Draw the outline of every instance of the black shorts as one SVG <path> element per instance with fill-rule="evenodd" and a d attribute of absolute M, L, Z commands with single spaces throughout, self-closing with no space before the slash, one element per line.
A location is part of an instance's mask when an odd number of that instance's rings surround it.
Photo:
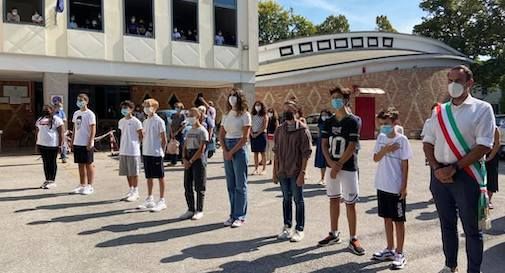
<path fill-rule="evenodd" d="M 89 152 L 86 146 L 78 146 L 74 145 L 73 147 L 74 159 L 74 163 L 81 164 L 90 164 L 94 162 L 94 151 L 92 148 Z"/>
<path fill-rule="evenodd" d="M 144 162 L 143 160 L 145 175 L 146 179 L 163 178 L 164 176 L 164 172 L 163 157 L 145 156 L 143 156 Z"/>
<path fill-rule="evenodd" d="M 380 217 L 385 218 L 389 218 L 396 222 L 405 222 L 406 220 L 405 211 L 406 213 L 406 199 L 400 200 L 400 195 L 386 192 L 379 190 L 377 191 L 378 207 L 378 213 Z"/>

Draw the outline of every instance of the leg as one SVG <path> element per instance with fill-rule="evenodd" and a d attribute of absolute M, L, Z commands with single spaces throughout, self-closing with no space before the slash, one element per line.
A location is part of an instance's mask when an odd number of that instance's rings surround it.
<path fill-rule="evenodd" d="M 291 184 L 291 179 L 289 178 L 284 178 L 284 177 L 280 179 L 280 184 L 283 196 L 283 211 L 284 225 L 290 228 L 292 227 L 292 193 L 293 195 Z"/>
<path fill-rule="evenodd" d="M 354 203 L 352 204 L 346 204 L 346 208 L 348 223 L 350 235 L 351 238 L 355 238 L 357 233 L 357 221 L 356 204 Z"/>
<path fill-rule="evenodd" d="M 153 180 L 152 178 L 148 178 L 147 180 L 148 190 L 148 196 L 152 196 L 153 194 Z"/>
<path fill-rule="evenodd" d="M 391 218 L 384 218 L 385 229 L 387 241 L 387 249 L 392 250 L 394 249 L 394 244 L 393 227 L 393 223 Z"/>
<path fill-rule="evenodd" d="M 342 189 L 343 197 L 346 204 L 346 207 L 348 223 L 351 240 L 357 236 L 357 214 L 356 203 L 358 199 L 359 194 L 358 183 L 358 179 L 357 172 L 341 171 L 341 175 Z"/>
<path fill-rule="evenodd" d="M 80 185 L 83 186 L 86 184 L 86 164 L 83 164 L 79 163 L 78 166 L 79 171 Z"/>
<path fill-rule="evenodd" d="M 398 253 L 403 253 L 403 249 L 405 237 L 405 227 L 404 222 L 395 222 L 396 236 L 396 240 L 397 244 L 396 251 Z M 391 233 L 391 235 L 391 240 L 393 237 Z"/>
<path fill-rule="evenodd" d="M 254 158 L 255 172 L 258 170 L 259 164 L 259 153 L 255 152 L 254 153 Z"/>
<path fill-rule="evenodd" d="M 162 178 L 159 178 L 160 196 L 160 199 L 164 199 L 165 189 L 165 184 L 164 177 L 160 177 Z"/>
<path fill-rule="evenodd" d="M 131 176 L 127 176 L 127 180 L 129 188 L 132 188 L 133 186 L 133 177 Z"/>
<path fill-rule="evenodd" d="M 57 165 L 58 149 L 56 148 L 54 148 L 50 150 L 49 157 L 49 170 L 50 174 L 49 179 L 51 181 L 55 181 L 55 179 L 57 171 Z"/>
<path fill-rule="evenodd" d="M 322 168 L 320 169 L 321 173 L 321 181 L 324 181 L 325 178 L 326 168 Z"/>
<path fill-rule="evenodd" d="M 195 205 L 193 187 L 193 174 L 192 170 L 193 166 L 191 168 L 184 171 L 184 182 L 185 196 L 188 208 L 188 211 L 194 212 L 195 210 Z"/>
<path fill-rule="evenodd" d="M 47 181 L 49 181 L 50 174 L 49 169 L 49 162 L 50 160 L 48 155 L 48 151 L 45 147 L 39 146 L 38 147 L 42 158 L 43 164 L 43 168 L 46 182 Z"/>
<path fill-rule="evenodd" d="M 264 152 L 262 153 L 261 154 L 261 160 L 262 158 L 261 162 L 263 163 L 261 163 L 263 167 L 263 173 L 266 169 L 266 153 Z"/>
<path fill-rule="evenodd" d="M 340 212 L 340 198 L 331 198 L 330 201 L 330 217 L 331 231 L 334 232 L 338 231 L 338 223 Z"/>
<path fill-rule="evenodd" d="M 94 175 L 95 171 L 93 163 L 89 163 L 91 164 L 86 164 L 86 166 L 87 180 L 89 185 L 92 185 L 94 181 Z"/>
<path fill-rule="evenodd" d="M 224 163 L 226 179 L 228 194 L 230 206 L 230 213 L 229 218 L 233 218 L 234 213 L 235 199 L 235 187 L 236 189 L 235 182 L 235 174 L 232 160 L 225 160 Z"/>
<path fill-rule="evenodd" d="M 300 187 L 296 184 L 296 177 L 292 178 L 291 179 L 291 186 L 295 204 L 296 208 L 296 230 L 300 231 L 304 231 L 305 217 L 304 197 L 303 194 L 303 187 L 304 186 Z"/>
<path fill-rule="evenodd" d="M 205 166 L 202 161 L 203 160 L 198 160 L 194 163 L 195 165 L 194 173 L 195 183 L 195 187 L 197 195 L 197 211 L 199 212 L 203 212 L 204 202 L 206 187 L 206 179 L 207 179 Z"/>
<path fill-rule="evenodd" d="M 247 154 L 245 148 L 243 148 L 234 155 L 233 162 L 233 167 L 235 175 L 235 194 L 234 213 L 235 211 L 234 219 L 245 220 L 246 215 L 247 211 L 247 174 L 248 169 L 247 162 Z"/>

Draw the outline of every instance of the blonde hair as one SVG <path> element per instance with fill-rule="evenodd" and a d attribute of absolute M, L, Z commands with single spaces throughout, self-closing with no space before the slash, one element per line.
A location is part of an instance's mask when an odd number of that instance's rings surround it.
<path fill-rule="evenodd" d="M 156 110 L 159 108 L 159 102 L 157 100 L 153 99 L 146 99 L 144 102 L 144 106 L 148 105 L 149 107 L 153 107 L 155 111 Z"/>

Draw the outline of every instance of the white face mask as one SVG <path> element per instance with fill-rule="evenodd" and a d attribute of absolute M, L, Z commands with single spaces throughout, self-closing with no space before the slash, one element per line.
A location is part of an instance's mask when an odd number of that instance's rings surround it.
<path fill-rule="evenodd" d="M 191 126 L 195 124 L 196 120 L 196 118 L 194 117 L 188 117 L 186 120 L 188 124 L 189 125 Z"/>
<path fill-rule="evenodd" d="M 154 111 L 153 107 L 144 107 L 144 110 L 145 114 L 149 115 L 153 113 Z"/>
<path fill-rule="evenodd" d="M 261 106 L 255 106 L 255 110 L 258 112 L 260 112 L 262 108 Z"/>
<path fill-rule="evenodd" d="M 322 121 L 326 121 L 329 117 L 326 115 L 322 115 L 321 118 Z"/>
<path fill-rule="evenodd" d="M 273 117 L 273 113 L 268 113 L 268 117 L 271 118 Z"/>
<path fill-rule="evenodd" d="M 235 107 L 235 106 L 237 103 L 238 98 L 235 96 L 230 96 L 228 100 L 231 106 L 234 107 Z"/>
<path fill-rule="evenodd" d="M 465 87 L 461 84 L 453 82 L 448 85 L 448 91 L 451 97 L 454 98 L 458 98 L 462 96 L 464 92 Z"/>

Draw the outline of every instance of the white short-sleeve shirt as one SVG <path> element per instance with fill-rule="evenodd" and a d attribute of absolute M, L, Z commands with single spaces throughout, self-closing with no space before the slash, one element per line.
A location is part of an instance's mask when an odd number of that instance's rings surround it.
<path fill-rule="evenodd" d="M 75 135 L 73 140 L 73 144 L 79 146 L 87 146 L 89 143 L 91 132 L 90 125 L 96 125 L 96 115 L 90 110 L 88 109 L 84 111 L 78 110 L 74 113 L 72 121 L 74 124 L 75 131 Z"/>
<path fill-rule="evenodd" d="M 241 115 L 237 116 L 237 112 L 234 110 L 232 110 L 223 116 L 222 125 L 226 133 L 225 139 L 237 139 L 243 137 L 243 131 L 244 127 L 251 126 L 251 115 L 247 112 L 243 112 Z"/>
<path fill-rule="evenodd" d="M 58 128 L 63 125 L 63 120 L 57 116 L 53 116 L 52 125 L 50 119 L 46 117 L 38 119 L 36 122 L 36 127 L 38 128 L 37 141 L 37 145 L 49 147 L 59 147 L 59 141 Z"/>
<path fill-rule="evenodd" d="M 118 127 L 121 132 L 120 151 L 119 150 L 120 155 L 131 156 L 141 156 L 140 147 L 140 143 L 138 131 L 142 129 L 142 123 L 135 117 L 131 117 L 130 119 L 124 118 L 121 119 L 118 124 Z"/>
<path fill-rule="evenodd" d="M 165 153 L 161 142 L 161 133 L 166 133 L 166 127 L 164 122 L 156 113 L 152 117 L 148 117 L 144 120 L 143 125 L 144 130 L 143 147 L 142 145 L 143 151 L 143 155 L 145 156 L 164 157 Z"/>
<path fill-rule="evenodd" d="M 386 154 L 378 163 L 375 179 L 375 185 L 377 189 L 385 192 L 397 194 L 400 192 L 402 183 L 402 177 L 401 162 L 404 160 L 408 160 L 412 158 L 412 150 L 409 142 L 406 136 L 398 133 L 394 138 L 390 138 L 384 134 L 379 134 L 374 150 L 374 154 L 377 154 L 384 146 L 392 144 L 399 144 L 400 148 L 394 152 Z"/>
<path fill-rule="evenodd" d="M 495 119 L 492 107 L 489 103 L 483 101 L 475 98 L 470 95 L 462 104 L 458 106 L 451 104 L 453 114 L 456 124 L 468 145 L 471 149 L 478 145 L 482 145 L 491 148 L 493 148 L 495 128 Z M 425 124 L 423 142 L 434 145 L 434 154 L 437 161 L 442 164 L 452 164 L 458 161 L 446 141 L 439 123 L 438 118 L 435 112 L 430 121 Z"/>

